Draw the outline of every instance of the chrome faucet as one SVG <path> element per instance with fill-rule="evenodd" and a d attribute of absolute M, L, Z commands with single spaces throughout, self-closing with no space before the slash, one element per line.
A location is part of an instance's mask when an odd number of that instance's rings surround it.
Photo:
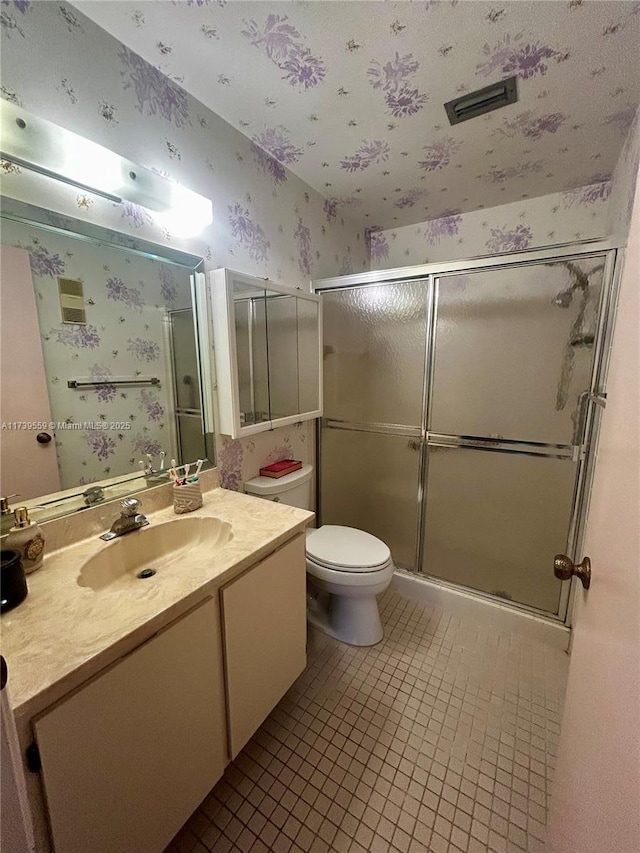
<path fill-rule="evenodd" d="M 146 517 L 138 512 L 141 505 L 140 501 L 134 498 L 126 498 L 121 503 L 121 514 L 113 523 L 110 530 L 99 537 L 102 539 L 108 541 L 150 524 Z"/>

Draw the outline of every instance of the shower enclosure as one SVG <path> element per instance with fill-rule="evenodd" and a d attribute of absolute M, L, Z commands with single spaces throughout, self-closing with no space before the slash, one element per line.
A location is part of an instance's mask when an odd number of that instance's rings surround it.
<path fill-rule="evenodd" d="M 207 445 L 206 435 L 203 426 L 203 417 L 193 309 L 173 309 L 167 312 L 168 333 L 171 373 L 173 380 L 173 407 L 175 423 L 175 444 L 177 448 L 177 459 L 180 464 L 202 458 L 213 459 L 212 448 Z"/>
<path fill-rule="evenodd" d="M 616 252 L 603 244 L 585 246 L 351 276 L 314 283 L 324 302 L 324 412 L 319 439 L 319 515 L 322 524 L 343 524 L 365 529 L 388 543 L 398 567 L 564 620 L 570 585 L 555 578 L 552 563 L 557 553 L 577 556 L 599 403 L 604 401 L 602 384 Z"/>

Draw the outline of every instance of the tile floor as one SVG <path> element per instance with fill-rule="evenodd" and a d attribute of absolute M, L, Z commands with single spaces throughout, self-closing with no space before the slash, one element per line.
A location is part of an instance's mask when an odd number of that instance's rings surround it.
<path fill-rule="evenodd" d="M 386 639 L 374 648 L 354 648 L 311 631 L 307 669 L 167 849 L 167 853 L 299 851 L 350 853 L 467 853 L 535 851 L 544 850 L 545 820 L 568 666 L 567 655 L 549 647 L 387 592 L 380 600 Z"/>

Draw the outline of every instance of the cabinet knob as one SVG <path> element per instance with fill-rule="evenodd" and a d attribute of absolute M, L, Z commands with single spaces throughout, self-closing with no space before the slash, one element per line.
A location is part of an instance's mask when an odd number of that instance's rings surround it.
<path fill-rule="evenodd" d="M 585 557 L 581 563 L 575 564 L 567 555 L 561 554 L 554 557 L 554 576 L 561 580 L 568 580 L 574 575 L 580 579 L 584 589 L 589 589 L 591 577 L 591 565 L 589 557 Z"/>
<path fill-rule="evenodd" d="M 36 441 L 40 444 L 47 444 L 52 441 L 52 436 L 48 433 L 44 432 L 39 432 L 36 436 Z"/>

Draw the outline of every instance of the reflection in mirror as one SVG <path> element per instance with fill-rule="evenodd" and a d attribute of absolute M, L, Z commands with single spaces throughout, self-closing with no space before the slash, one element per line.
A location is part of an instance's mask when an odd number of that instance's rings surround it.
<path fill-rule="evenodd" d="M 263 289 L 233 280 L 233 291 L 239 402 L 242 425 L 252 425 L 319 410 L 319 302 L 301 296 Z"/>
<path fill-rule="evenodd" d="M 241 422 L 244 426 L 270 421 L 268 399 L 269 395 L 267 369 L 267 345 L 265 315 L 264 292 L 236 281 L 233 285 L 233 290 L 236 342 L 236 361 L 238 373 L 239 402 Z"/>
<path fill-rule="evenodd" d="M 205 443 L 190 278 L 200 259 L 183 253 L 160 257 L 169 250 L 139 240 L 137 250 L 116 244 L 132 240 L 92 225 L 93 237 L 76 232 L 75 220 L 5 199 L 2 212 L 2 265 L 1 494 L 19 493 L 21 501 L 65 490 L 82 496 L 67 511 L 164 481 L 153 474 L 143 477 L 141 468 L 157 470 L 174 458 L 180 463 L 213 456 L 212 436 Z M 132 482 L 102 497 L 90 484 L 124 481 Z"/>
<path fill-rule="evenodd" d="M 302 411 L 299 406 L 298 393 L 298 336 L 296 304 L 299 300 L 295 297 L 267 291 L 266 296 L 268 351 L 268 361 L 271 415 L 272 420 L 297 414 Z"/>

